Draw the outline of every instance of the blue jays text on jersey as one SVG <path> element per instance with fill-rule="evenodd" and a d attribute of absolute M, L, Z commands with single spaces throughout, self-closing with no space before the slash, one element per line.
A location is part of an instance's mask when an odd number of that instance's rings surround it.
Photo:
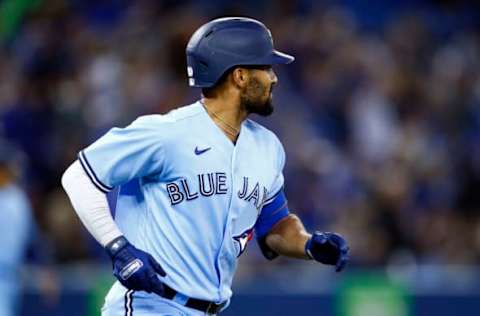
<path fill-rule="evenodd" d="M 170 199 L 171 205 L 175 205 L 184 201 L 189 201 L 200 197 L 207 197 L 220 194 L 228 194 L 227 181 L 227 175 L 223 172 L 217 172 L 215 173 L 200 174 L 193 180 L 194 184 L 188 182 L 187 179 L 180 179 L 179 183 L 171 182 L 166 184 L 167 191 Z M 265 186 L 261 192 L 260 191 L 258 181 L 250 192 L 248 186 L 249 177 L 243 177 L 243 188 L 237 193 L 238 197 L 253 203 L 258 211 L 259 211 L 266 199 L 269 192 Z M 191 188 L 195 185 L 195 189 Z M 259 194 L 263 194 L 261 198 Z"/>
<path fill-rule="evenodd" d="M 212 120 L 200 102 L 196 102 L 163 115 L 142 116 L 125 128 L 114 128 L 79 154 L 79 160 L 93 183 L 105 193 L 119 187 L 114 220 L 126 237 L 137 247 L 151 254 L 161 265 L 168 274 L 160 280 L 175 290 L 187 296 L 221 303 L 229 299 L 231 295 L 231 285 L 237 262 L 237 257 L 244 251 L 255 230 L 256 238 L 265 236 L 274 224 L 289 214 L 282 188 L 284 180 L 282 172 L 285 156 L 281 143 L 272 132 L 250 120 L 243 121 L 236 144 L 232 143 Z M 117 299 L 125 293 L 118 293 L 118 282 L 111 290 L 106 303 Z M 148 295 L 146 292 L 133 295 Z"/>

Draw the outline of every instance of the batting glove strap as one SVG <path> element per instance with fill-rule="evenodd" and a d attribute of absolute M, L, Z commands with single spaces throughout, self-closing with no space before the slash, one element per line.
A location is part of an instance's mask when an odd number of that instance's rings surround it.
<path fill-rule="evenodd" d="M 115 238 L 115 239 L 105 246 L 107 253 L 112 259 L 123 249 L 129 244 L 128 240 L 123 236 L 122 236 Z"/>

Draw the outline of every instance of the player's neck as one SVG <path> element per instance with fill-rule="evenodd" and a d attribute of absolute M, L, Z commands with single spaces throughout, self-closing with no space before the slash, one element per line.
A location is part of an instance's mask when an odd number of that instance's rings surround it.
<path fill-rule="evenodd" d="M 224 132 L 228 138 L 235 142 L 240 132 L 242 122 L 247 118 L 248 114 L 241 109 L 239 102 L 235 102 L 226 98 L 203 98 L 202 101 L 204 105 L 207 112 L 212 119 Z"/>

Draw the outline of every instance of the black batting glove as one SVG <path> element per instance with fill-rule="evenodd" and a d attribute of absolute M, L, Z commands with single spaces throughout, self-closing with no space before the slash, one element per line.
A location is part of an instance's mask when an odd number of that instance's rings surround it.
<path fill-rule="evenodd" d="M 336 271 L 339 272 L 344 269 L 349 260 L 349 248 L 346 240 L 339 234 L 328 232 L 315 232 L 305 245 L 305 254 L 312 259 L 328 265 L 336 265 Z"/>
<path fill-rule="evenodd" d="M 112 261 L 113 269 L 113 274 L 120 282 L 124 286 L 129 289 L 139 291 L 145 291 L 149 293 L 155 293 L 161 296 L 164 294 L 164 287 L 158 276 L 166 276 L 165 272 L 157 261 L 149 254 L 134 247 L 125 237 L 121 236 L 109 243 L 105 248 Z"/>

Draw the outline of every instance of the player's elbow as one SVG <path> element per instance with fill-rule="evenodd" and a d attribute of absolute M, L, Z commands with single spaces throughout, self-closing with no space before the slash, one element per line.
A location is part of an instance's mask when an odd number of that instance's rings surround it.
<path fill-rule="evenodd" d="M 78 160 L 77 160 L 69 166 L 64 172 L 61 178 L 61 184 L 65 191 L 68 193 L 69 189 L 75 181 L 74 179 L 75 177 L 75 170 L 78 166 L 76 165 L 79 164 Z"/>

